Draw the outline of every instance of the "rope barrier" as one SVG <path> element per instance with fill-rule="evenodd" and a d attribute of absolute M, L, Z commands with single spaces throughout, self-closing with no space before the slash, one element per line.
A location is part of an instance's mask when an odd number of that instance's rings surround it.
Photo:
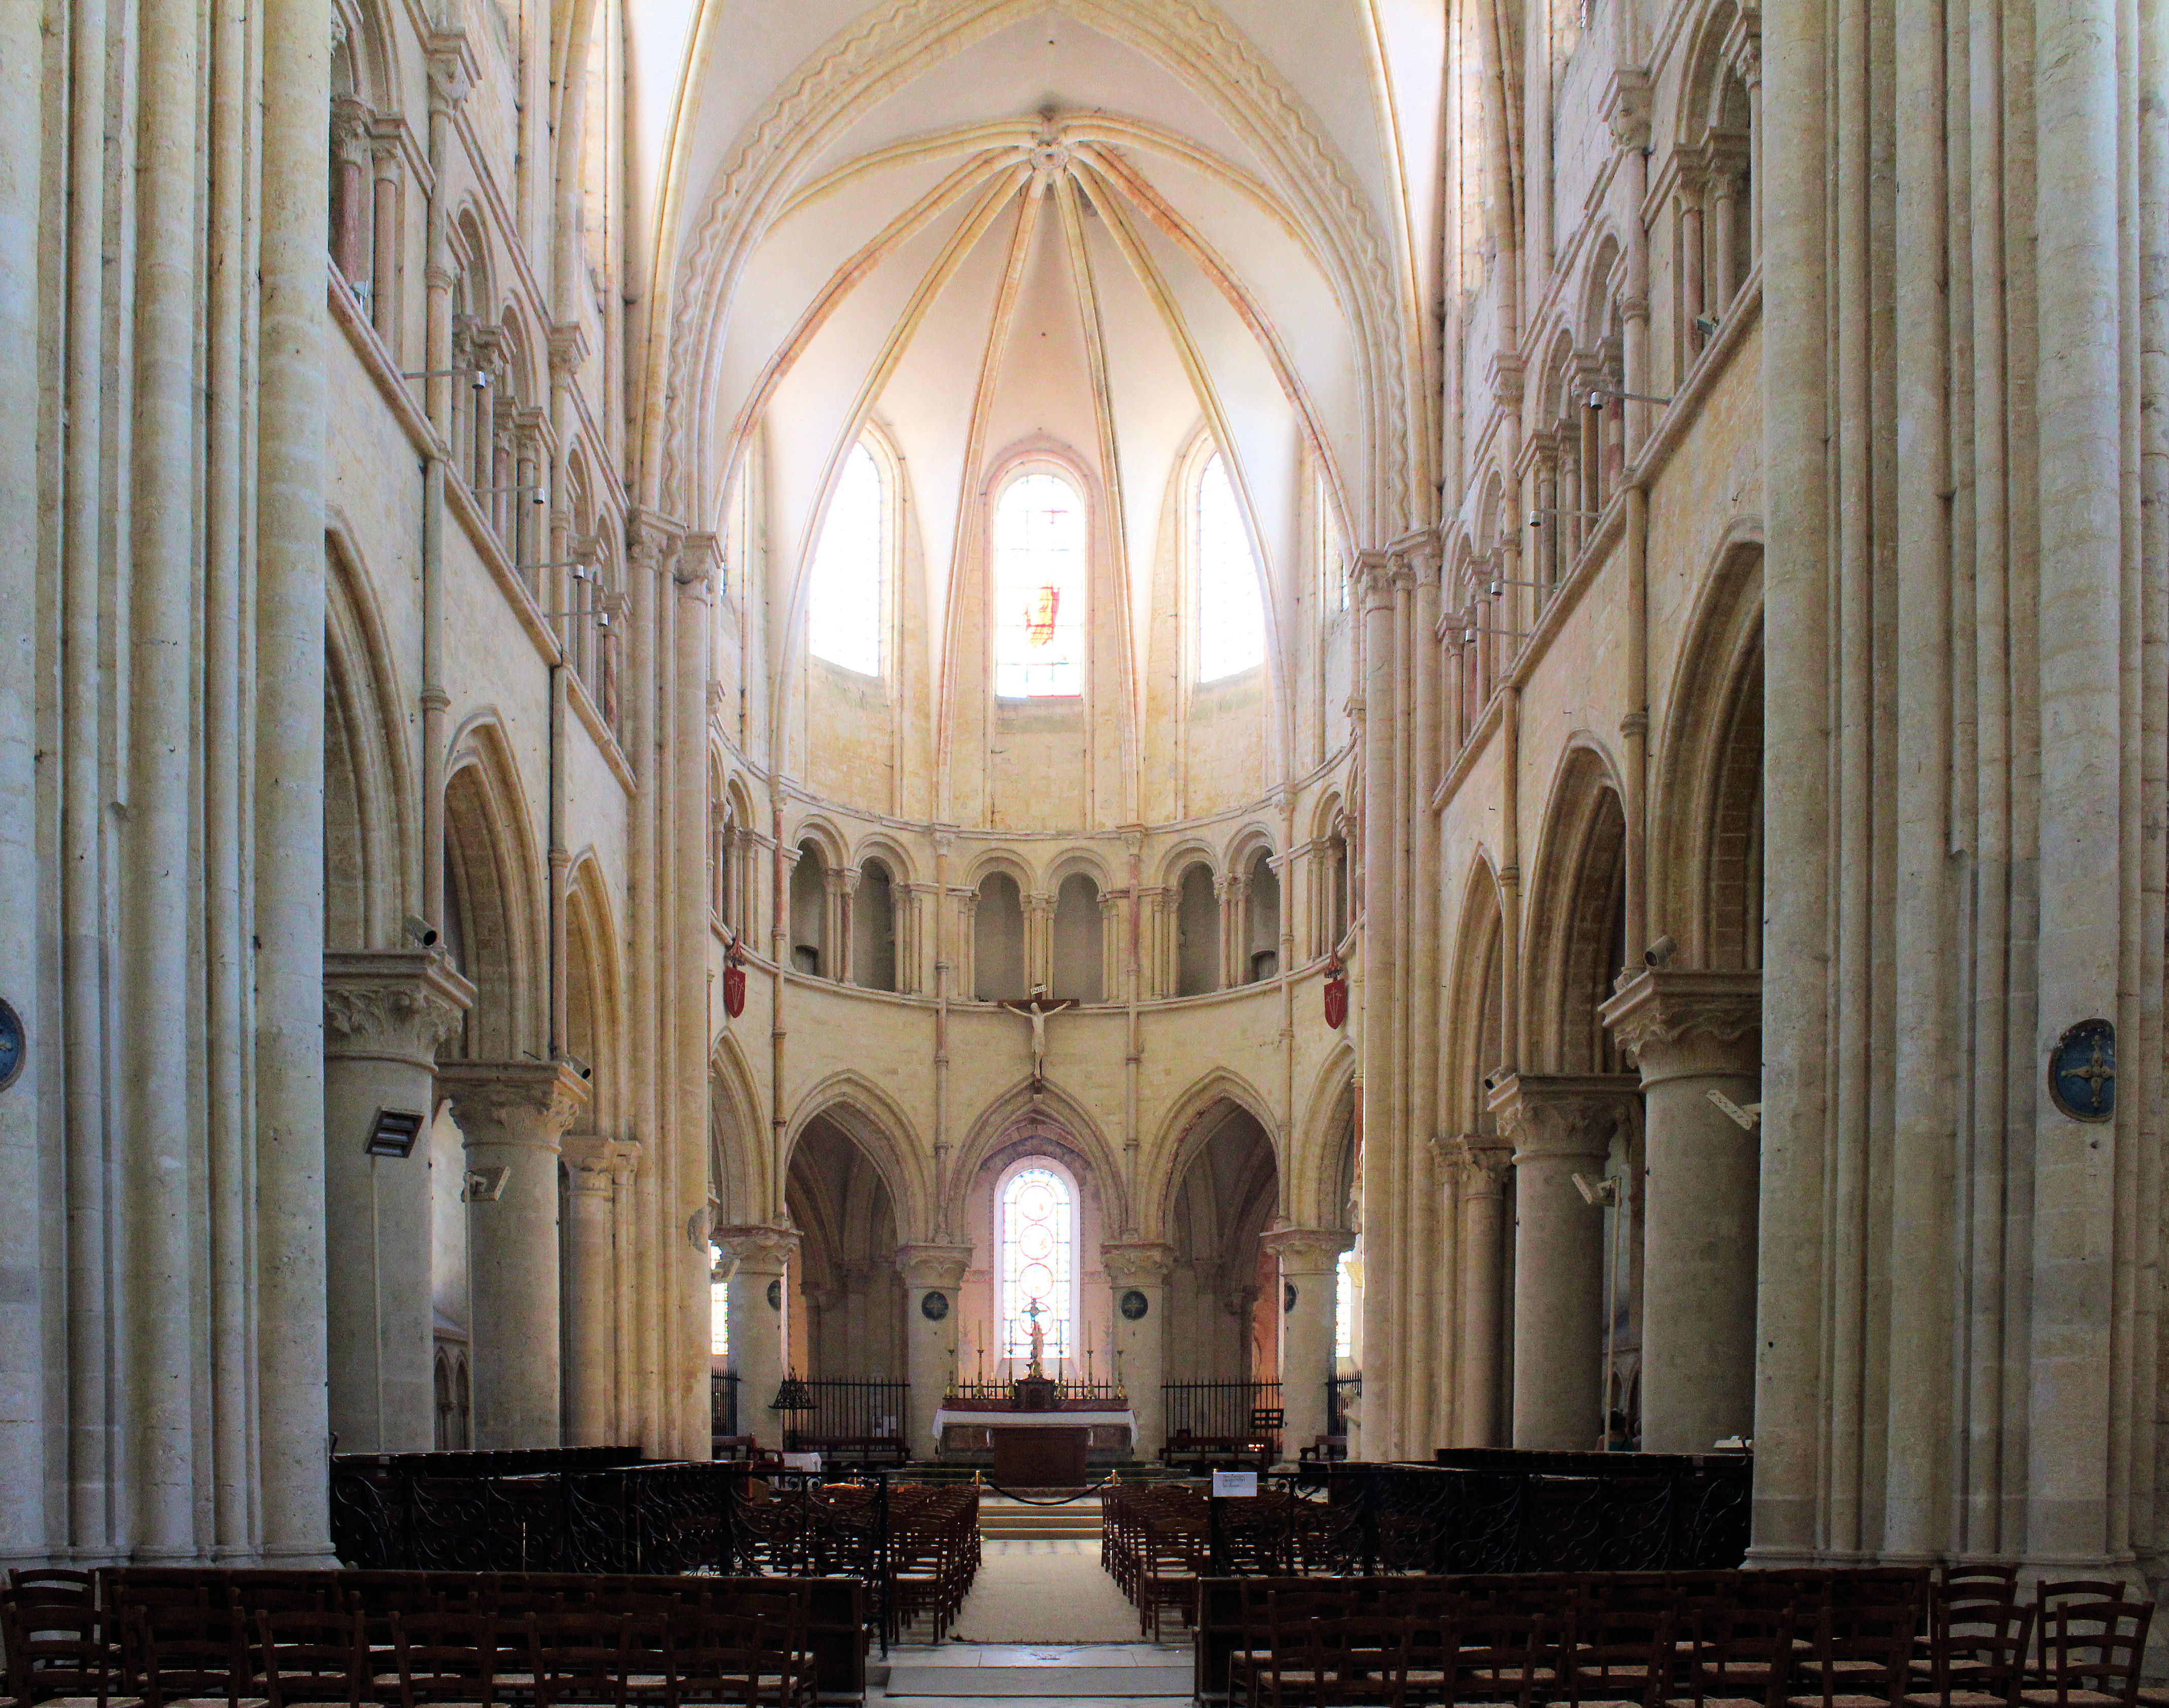
<path fill-rule="evenodd" d="M 1054 1498 L 1037 1498 L 1014 1492 L 987 1481 L 979 1483 L 981 1487 L 992 1490 L 998 1494 L 1026 1505 L 1051 1507 L 1069 1504 L 1115 1485 L 1117 1480 L 1111 1476 L 1095 1484 L 1090 1485 L 1072 1493 Z"/>

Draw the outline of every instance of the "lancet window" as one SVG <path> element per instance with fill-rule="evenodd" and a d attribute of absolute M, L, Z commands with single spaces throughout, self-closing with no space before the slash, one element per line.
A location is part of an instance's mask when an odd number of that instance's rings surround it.
<path fill-rule="evenodd" d="M 1071 1357 L 1073 1324 L 1074 1202 L 1069 1179 L 1047 1163 L 1027 1163 L 1008 1178 L 1000 1193 L 999 1235 L 1002 1357 L 1017 1360 L 1030 1359 L 1035 1319 L 1043 1336 L 1043 1358 L 1050 1363 Z"/>
<path fill-rule="evenodd" d="M 851 451 L 831 498 L 818 538 L 810 581 L 807 629 L 808 648 L 814 656 L 865 675 L 882 675 L 891 503 L 884 470 L 863 440 Z"/>
<path fill-rule="evenodd" d="M 998 500 L 994 526 L 994 566 L 995 691 L 999 697 L 1016 698 L 1074 696 L 1083 693 L 1086 521 L 1082 494 L 1069 481 L 1054 473 L 1027 472 L 1007 483 Z"/>
<path fill-rule="evenodd" d="M 1214 451 L 1200 463 L 1191 506 L 1195 588 L 1196 681 L 1202 684 L 1213 682 L 1259 666 L 1265 659 L 1265 621 L 1258 565 L 1223 459 Z"/>

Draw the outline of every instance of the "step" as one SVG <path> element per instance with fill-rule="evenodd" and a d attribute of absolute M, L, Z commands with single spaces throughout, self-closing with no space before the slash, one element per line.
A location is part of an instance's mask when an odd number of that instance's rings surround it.
<path fill-rule="evenodd" d="M 883 1694 L 889 1700 L 912 1697 L 1135 1698 L 1189 1698 L 1193 1688 L 1193 1668 L 1186 1665 L 1109 1666 L 1076 1665 L 998 1667 L 898 1664 L 893 1666 Z"/>

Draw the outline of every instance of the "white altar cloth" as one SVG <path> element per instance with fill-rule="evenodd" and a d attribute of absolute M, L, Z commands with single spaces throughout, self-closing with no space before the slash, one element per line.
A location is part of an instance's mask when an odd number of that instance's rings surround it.
<path fill-rule="evenodd" d="M 941 1408 L 934 1415 L 933 1434 L 937 1446 L 942 1440 L 946 1428 L 951 1424 L 970 1428 L 1082 1428 L 1118 1427 L 1126 1430 L 1132 1444 L 1137 1436 L 1133 1410 L 1081 1412 L 961 1411 Z"/>

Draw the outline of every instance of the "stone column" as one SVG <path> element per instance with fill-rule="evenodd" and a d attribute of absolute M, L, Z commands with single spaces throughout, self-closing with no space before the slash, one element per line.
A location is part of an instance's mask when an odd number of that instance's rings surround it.
<path fill-rule="evenodd" d="M 1456 1446 L 1487 1447 L 1502 1445 L 1500 1410 L 1504 1183 L 1512 1150 L 1495 1135 L 1462 1134 L 1444 1142 L 1444 1160 L 1457 1173 L 1459 1189 L 1460 1240 L 1458 1367 L 1454 1374 L 1453 1438 Z"/>
<path fill-rule="evenodd" d="M 1514 1140 L 1516 1201 L 1512 1445 L 1516 1448 L 1593 1450 L 1601 1443 L 1603 1361 L 1603 1212 L 1584 1197 L 1574 1177 L 1601 1178 L 1616 1127 L 1631 1117 L 1637 1097 L 1632 1076 L 1509 1076 L 1489 1098 L 1503 1135 Z"/>
<path fill-rule="evenodd" d="M 1172 1263 L 1172 1249 L 1162 1243 L 1143 1242 L 1101 1246 L 1101 1263 L 1113 1294 L 1112 1320 L 1118 1374 L 1137 1421 L 1132 1455 L 1140 1460 L 1154 1460 L 1166 1443 L 1163 1392 L 1165 1337 L 1164 1284 Z"/>
<path fill-rule="evenodd" d="M 563 1255 L 564 1438 L 567 1445 L 610 1445 L 616 1359 L 614 1300 L 616 1284 L 615 1211 L 618 1180 L 629 1162 L 628 1147 L 599 1134 L 568 1134 L 562 1143 L 566 1187 Z"/>
<path fill-rule="evenodd" d="M 440 1086 L 450 1094 L 463 1137 L 469 1175 L 471 1329 L 473 1351 L 474 1444 L 480 1449 L 559 1445 L 562 1438 L 558 1162 L 561 1138 L 587 1100 L 588 1085 L 567 1065 L 530 1061 L 445 1063 L 440 1069 Z"/>
<path fill-rule="evenodd" d="M 785 1371 L 783 1298 L 786 1271 L 801 1238 L 794 1230 L 768 1225 L 743 1225 L 717 1229 L 713 1241 L 736 1265 L 727 1285 L 727 1309 L 731 1367 L 738 1378 L 738 1407 L 739 1433 L 760 1438 L 765 1445 L 781 1446 L 784 1417 L 770 1409 Z"/>
<path fill-rule="evenodd" d="M 430 1165 L 424 1138 L 435 1109 L 435 1049 L 473 1001 L 473 989 L 439 952 L 327 952 L 324 993 L 326 1192 L 336 1210 L 326 1222 L 329 1424 L 344 1452 L 426 1451 L 434 1445 L 434 1335 Z M 381 1116 L 405 1118 L 409 1155 L 370 1147 Z"/>
<path fill-rule="evenodd" d="M 913 1244 L 900 1248 L 896 1261 L 906 1283 L 905 1359 L 910 1400 L 904 1429 L 908 1453 L 914 1460 L 938 1457 L 939 1444 L 934 1433 L 934 1417 L 955 1375 L 959 1289 L 970 1263 L 973 1248 L 964 1245 Z"/>
<path fill-rule="evenodd" d="M 1282 1455 L 1291 1460 L 1327 1432 L 1327 1385 L 1334 1375 L 1335 1272 L 1338 1257 L 1354 1245 L 1354 1235 L 1340 1230 L 1288 1228 L 1267 1232 L 1260 1244 L 1277 1259 L 1281 1280 L 1280 1372 L 1284 1414 Z"/>
<path fill-rule="evenodd" d="M 1709 1098 L 1713 1090 L 1737 1106 L 1758 1102 L 1760 1078 L 1761 974 L 1754 972 L 1665 971 L 1643 970 L 1602 1007 L 1603 1019 L 1639 1063 L 1644 1097 L 1644 1325 L 1642 1337 L 1642 1440 L 1644 1451 L 1705 1452 L 1720 1438 L 1753 1434 L 1760 1134 L 1744 1129 Z"/>

